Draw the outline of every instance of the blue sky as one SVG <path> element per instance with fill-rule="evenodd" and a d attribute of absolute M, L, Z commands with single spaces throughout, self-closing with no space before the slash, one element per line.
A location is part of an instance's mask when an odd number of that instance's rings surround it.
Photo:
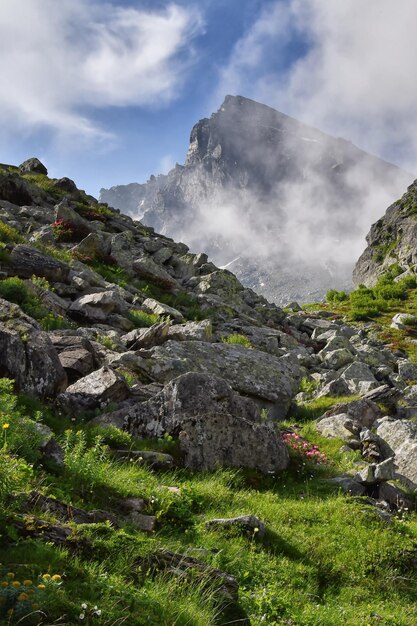
<path fill-rule="evenodd" d="M 69 176 L 95 196 L 100 188 L 130 182 L 144 182 L 150 175 L 166 171 L 172 163 L 183 163 L 193 123 L 217 110 L 227 92 L 257 99 L 333 134 L 346 137 L 362 147 L 416 172 L 417 88 L 413 75 L 417 48 L 417 4 L 412 0 L 346 0 L 334 3 L 329 0 L 173 0 L 169 2 L 145 0 L 25 0 L 25 13 L 15 0 L 2 0 L 0 7 L 0 46 L 3 88 L 0 97 L 0 162 L 18 163 L 31 156 L 42 158 L 53 177 Z"/>

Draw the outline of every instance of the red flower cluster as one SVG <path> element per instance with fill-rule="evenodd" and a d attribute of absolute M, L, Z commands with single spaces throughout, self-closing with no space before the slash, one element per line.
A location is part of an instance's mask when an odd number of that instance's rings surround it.
<path fill-rule="evenodd" d="M 322 453 L 317 445 L 313 445 L 300 437 L 297 433 L 284 433 L 282 436 L 282 440 L 293 450 L 302 457 L 317 464 L 321 464 L 329 462 L 326 455 Z"/>
<path fill-rule="evenodd" d="M 70 221 L 69 221 L 62 218 L 57 220 L 51 224 L 55 239 L 58 241 L 65 241 L 70 242 L 82 239 L 84 237 L 88 234 L 83 228 Z"/>

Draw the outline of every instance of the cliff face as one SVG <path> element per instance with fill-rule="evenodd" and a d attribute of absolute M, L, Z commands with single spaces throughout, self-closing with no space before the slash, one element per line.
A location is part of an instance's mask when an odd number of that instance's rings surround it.
<path fill-rule="evenodd" d="M 311 300 L 318 298 L 330 287 L 349 287 L 351 269 L 360 249 L 360 243 L 381 205 L 391 202 L 409 182 L 408 176 L 397 168 L 360 150 L 347 141 L 329 136 L 271 108 L 242 97 L 227 96 L 219 111 L 194 125 L 184 166 L 177 165 L 168 175 L 155 177 L 143 185 L 116 186 L 101 192 L 101 199 L 140 218 L 144 223 L 165 234 L 184 241 L 194 249 L 205 251 L 219 264 L 233 270 L 244 284 L 281 303 L 290 299 Z"/>
<path fill-rule="evenodd" d="M 363 284 L 367 286 L 373 286 L 381 275 L 385 272 L 394 264 L 398 264 L 403 273 L 415 273 L 417 265 L 417 181 L 415 181 L 401 198 L 389 207 L 383 217 L 373 224 L 366 238 L 368 245 L 355 266 L 353 277 L 356 285 Z"/>

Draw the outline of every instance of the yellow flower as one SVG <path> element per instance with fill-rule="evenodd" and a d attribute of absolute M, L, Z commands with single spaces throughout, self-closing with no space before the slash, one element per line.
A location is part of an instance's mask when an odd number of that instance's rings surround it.
<path fill-rule="evenodd" d="M 4 588 L 7 587 L 8 587 L 8 582 L 4 581 L 0 583 L 0 586 Z"/>
<path fill-rule="evenodd" d="M 13 579 L 15 576 L 16 575 L 12 572 L 8 572 L 10 573 L 7 573 L 7 577 Z"/>
<path fill-rule="evenodd" d="M 8 429 L 10 425 L 8 424 L 10 423 L 4 423 L 2 427 L 4 429 L 2 430 Z"/>
<path fill-rule="evenodd" d="M 51 579 L 52 579 L 52 581 L 56 582 L 60 582 L 62 579 L 60 575 L 56 574 L 54 575 L 53 575 Z"/>
<path fill-rule="evenodd" d="M 37 588 L 41 590 L 47 589 L 46 588 L 46 586 L 42 584 L 38 584 L 40 585 L 37 585 Z"/>
<path fill-rule="evenodd" d="M 13 581 L 12 584 L 13 587 L 17 588 L 21 586 L 21 583 L 18 581 Z"/>
<path fill-rule="evenodd" d="M 51 575 L 47 573 L 48 574 L 45 574 L 41 577 L 45 580 L 47 580 L 51 579 Z"/>
<path fill-rule="evenodd" d="M 28 579 L 27 579 L 23 581 L 23 585 L 26 586 L 31 586 L 33 584 L 32 580 Z"/>
<path fill-rule="evenodd" d="M 17 598 L 18 601 L 25 601 L 29 599 L 29 598 L 28 594 L 24 593 L 21 593 Z"/>

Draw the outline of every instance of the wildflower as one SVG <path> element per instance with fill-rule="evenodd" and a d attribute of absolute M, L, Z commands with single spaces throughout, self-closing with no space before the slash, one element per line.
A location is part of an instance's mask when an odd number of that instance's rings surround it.
<path fill-rule="evenodd" d="M 37 588 L 41 590 L 47 589 L 45 588 L 47 587 L 43 584 L 39 584 L 38 586 L 37 584 Z"/>
<path fill-rule="evenodd" d="M 85 618 L 85 614 L 84 612 L 79 615 L 79 619 L 82 620 Z"/>
<path fill-rule="evenodd" d="M 21 586 L 21 583 L 18 581 L 13 581 L 12 584 L 13 587 L 17 588 Z"/>
<path fill-rule="evenodd" d="M 33 584 L 32 580 L 28 579 L 27 579 L 23 581 L 23 585 L 26 586 L 31 586 Z"/>
<path fill-rule="evenodd" d="M 93 614 L 99 617 L 100 617 L 102 612 L 100 609 L 96 609 L 98 610 L 95 610 Z"/>
<path fill-rule="evenodd" d="M 55 582 L 60 582 L 62 579 L 60 575 L 56 574 L 52 576 L 51 580 Z"/>
<path fill-rule="evenodd" d="M 8 572 L 10 573 L 7 573 L 7 577 L 13 579 L 15 576 L 16 575 L 12 572 Z"/>
<path fill-rule="evenodd" d="M 42 577 L 44 580 L 48 580 L 51 579 L 51 575 L 47 573 L 42 576 Z"/>
<path fill-rule="evenodd" d="M 86 603 L 82 603 L 81 606 L 81 608 L 85 610 L 87 609 L 87 605 Z"/>
<path fill-rule="evenodd" d="M 257 527 L 255 527 L 253 531 L 254 533 L 258 533 L 259 532 L 259 528 Z"/>
<path fill-rule="evenodd" d="M 8 587 L 8 582 L 4 581 L 0 583 L 0 586 L 4 588 L 7 587 Z"/>
<path fill-rule="evenodd" d="M 25 601 L 29 599 L 29 595 L 23 592 L 17 598 L 18 601 Z"/>
<path fill-rule="evenodd" d="M 8 423 L 4 423 L 2 427 L 3 429 L 4 430 L 9 428 L 10 424 Z"/>

